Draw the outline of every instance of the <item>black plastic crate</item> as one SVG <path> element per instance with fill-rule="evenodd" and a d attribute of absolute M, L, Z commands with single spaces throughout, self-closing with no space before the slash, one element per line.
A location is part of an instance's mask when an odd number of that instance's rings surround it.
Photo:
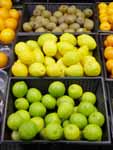
<path fill-rule="evenodd" d="M 111 127 L 112 141 L 113 139 L 113 89 L 112 91 L 113 87 L 113 81 L 112 81 L 108 79 L 107 81 L 106 79 L 106 84 L 108 99 L 110 112 L 111 114 L 110 123 L 111 121 Z"/>
<path fill-rule="evenodd" d="M 111 34 L 113 34 L 112 32 L 108 33 L 100 33 L 99 37 L 100 35 L 100 44 L 101 58 L 103 63 L 101 64 L 103 64 L 103 68 L 104 74 L 105 79 L 110 79 L 110 74 L 107 70 L 106 65 L 106 60 L 104 56 L 104 48 L 105 50 L 104 42 L 107 36 Z M 111 80 L 112 80 L 112 79 L 111 78 Z"/>
<path fill-rule="evenodd" d="M 37 34 L 31 33 L 30 35 L 26 33 L 18 33 L 17 38 L 16 36 L 15 42 L 13 46 L 13 50 L 16 44 L 17 43 L 21 41 L 27 42 L 25 41 L 29 40 L 37 40 L 40 35 L 44 33 L 35 33 Z M 98 35 L 94 33 L 90 33 L 87 35 L 90 35 L 95 39 L 97 44 L 97 48 L 93 51 L 93 55 L 100 64 L 101 66 L 101 74 L 99 76 L 103 76 L 103 70 L 101 58 L 100 56 L 99 43 Z M 13 51 L 12 62 L 13 62 L 17 60 L 17 57 L 14 53 Z M 63 35 L 61 34 L 63 33 L 55 33 L 55 34 L 59 39 L 59 36 Z M 73 34 L 73 35 L 77 36 L 83 34 L 81 33 L 77 33 Z M 10 68 L 9 75 L 12 76 L 11 70 Z M 94 78 L 98 78 L 98 75 L 97 77 L 91 77 Z"/>
<path fill-rule="evenodd" d="M 40 5 L 40 4 L 45 6 L 47 10 L 51 11 L 52 13 L 57 10 L 59 6 L 63 4 L 71 6 L 71 5 L 75 5 L 76 7 L 81 9 L 82 10 L 86 8 L 90 8 L 92 9 L 94 13 L 93 14 L 92 19 L 94 22 L 94 29 L 90 32 L 96 32 L 97 30 L 97 25 L 96 21 L 97 22 L 95 10 L 95 3 L 78 3 L 74 2 L 76 3 L 70 3 L 72 2 L 68 3 L 68 2 L 63 3 L 61 2 L 53 3 L 47 2 L 49 3 L 39 3 L 33 2 L 35 3 L 24 3 L 23 8 L 23 14 L 22 21 L 21 25 L 20 32 L 24 32 L 22 27 L 23 23 L 29 21 L 29 19 L 32 15 L 34 9 L 36 5 Z M 29 32 L 28 33 L 29 35 Z"/>
<path fill-rule="evenodd" d="M 110 134 L 109 122 L 108 117 L 108 113 L 107 109 L 105 91 L 103 81 L 103 79 L 102 78 L 96 79 L 92 79 L 90 78 L 86 79 L 78 78 L 74 78 L 70 79 L 69 77 L 68 79 L 60 78 L 62 79 L 54 78 L 49 79 L 47 78 L 42 79 L 38 78 L 10 78 L 9 81 L 7 94 L 5 110 L 3 122 L 2 127 L 2 142 L 11 143 L 22 143 L 20 144 L 31 143 L 29 144 L 37 143 L 41 144 L 41 143 L 45 144 L 49 143 L 68 144 L 89 144 L 87 145 L 93 144 L 97 144 L 95 145 L 102 144 L 110 144 L 111 139 Z M 28 85 L 29 87 L 33 87 L 38 88 L 41 90 L 42 94 L 45 94 L 47 91 L 48 85 L 54 81 L 60 81 L 64 83 L 66 87 L 74 83 L 81 85 L 84 91 L 88 91 L 87 90 L 94 92 L 96 94 L 97 100 L 96 105 L 99 111 L 103 113 L 105 117 L 105 123 L 102 129 L 103 129 L 103 136 L 102 141 L 90 142 L 83 140 L 85 141 L 68 141 L 64 140 L 54 141 L 53 142 L 45 140 L 37 139 L 33 140 L 29 142 L 18 141 L 16 142 L 11 140 L 10 138 L 11 130 L 9 129 L 8 128 L 6 124 L 7 120 L 7 118 L 11 113 L 15 112 L 13 101 L 14 97 L 12 95 L 11 88 L 12 90 L 12 85 L 18 81 L 25 81 Z"/>

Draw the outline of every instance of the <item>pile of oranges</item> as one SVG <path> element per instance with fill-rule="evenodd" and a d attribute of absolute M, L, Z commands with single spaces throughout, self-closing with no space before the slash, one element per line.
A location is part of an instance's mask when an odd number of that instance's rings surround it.
<path fill-rule="evenodd" d="M 0 42 L 4 43 L 5 44 L 9 44 L 14 40 L 15 36 L 15 32 L 17 28 L 18 22 L 19 22 L 20 12 L 17 10 L 12 8 L 12 1 L 10 0 L 0 0 Z"/>
<path fill-rule="evenodd" d="M 113 34 L 109 35 L 108 35 L 105 40 L 104 43 L 105 48 L 104 51 L 104 56 L 106 59 L 106 67 L 108 72 L 110 73 L 110 77 L 112 77 L 113 79 Z"/>
<path fill-rule="evenodd" d="M 113 2 L 111 2 L 108 4 L 104 3 L 106 2 L 102 2 L 98 4 L 99 13 L 100 27 L 99 26 L 100 30 L 104 31 L 108 31 L 113 30 Z"/>

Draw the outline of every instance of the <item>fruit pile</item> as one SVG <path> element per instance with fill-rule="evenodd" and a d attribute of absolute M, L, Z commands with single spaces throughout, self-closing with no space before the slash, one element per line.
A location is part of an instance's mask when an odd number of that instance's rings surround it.
<path fill-rule="evenodd" d="M 109 73 L 111 78 L 113 78 L 113 35 L 111 34 L 107 36 L 104 42 L 105 49 L 104 50 L 104 56 L 106 60 L 106 68 L 108 72 Z"/>
<path fill-rule="evenodd" d="M 45 8 L 45 6 L 41 5 L 36 5 L 36 6 L 33 11 L 33 13 L 28 22 L 25 22 L 23 25 L 23 30 L 26 32 L 33 32 L 31 31 L 40 32 L 88 32 L 92 31 L 94 27 L 94 23 L 92 19 L 93 14 L 93 10 L 89 8 L 84 8 L 86 9 L 82 10 L 78 8 L 74 5 L 69 6 L 67 5 L 61 5 L 57 8 L 59 9 L 53 12 L 53 13 Z M 55 7 L 57 6 L 52 5 Z"/>
<path fill-rule="evenodd" d="M 85 34 L 78 35 L 77 37 L 70 33 L 63 33 L 59 38 L 59 40 L 54 34 L 50 33 L 47 33 L 40 35 L 37 40 L 38 41 L 30 40 L 29 40 L 25 42 L 18 42 L 15 46 L 15 52 L 17 56 L 17 60 L 12 66 L 12 74 L 15 76 L 29 76 L 27 75 L 34 76 L 40 76 L 38 77 L 45 76 L 55 77 L 72 76 L 79 76 L 77 77 L 84 76 L 96 76 L 100 75 L 101 71 L 101 67 L 99 63 L 93 55 L 93 51 L 95 50 L 97 45 L 95 40 L 92 36 Z"/>
<path fill-rule="evenodd" d="M 0 0 L 0 42 L 4 44 L 9 44 L 14 40 L 15 36 L 15 32 L 17 28 L 18 23 L 20 15 L 19 11 L 15 10 L 17 9 L 12 8 L 12 1 L 10 0 Z"/>
<path fill-rule="evenodd" d="M 104 31 L 108 31 L 113 30 L 113 2 L 111 2 L 108 4 L 104 2 L 102 2 L 98 4 L 99 14 L 100 28 L 99 26 L 100 30 Z"/>
<path fill-rule="evenodd" d="M 42 91 L 38 89 L 33 87 L 28 89 L 28 86 L 25 81 L 18 81 L 13 84 L 12 88 L 12 92 L 15 98 L 14 103 L 15 107 L 17 111 L 9 115 L 7 121 L 7 125 L 12 131 L 13 129 L 11 136 L 13 140 L 31 140 L 35 138 L 41 138 L 47 140 L 58 140 L 62 139 L 69 140 L 79 140 L 98 141 L 102 140 L 102 136 L 103 132 L 101 127 L 104 125 L 105 120 L 104 116 L 98 109 L 95 105 L 96 101 L 96 96 L 93 92 L 89 91 L 83 91 L 83 89 L 80 85 L 76 84 L 71 84 L 67 87 L 60 81 L 54 81 L 49 84 L 48 88 L 46 93 L 42 93 Z"/>

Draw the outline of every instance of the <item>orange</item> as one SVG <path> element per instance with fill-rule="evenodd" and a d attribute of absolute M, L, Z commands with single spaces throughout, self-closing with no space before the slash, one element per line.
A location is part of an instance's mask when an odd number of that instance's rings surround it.
<path fill-rule="evenodd" d="M 9 17 L 9 14 L 8 9 L 4 8 L 0 8 L 0 18 L 1 18 L 5 19 Z"/>
<path fill-rule="evenodd" d="M 104 9 L 102 8 L 106 9 L 108 7 L 106 3 L 104 2 L 102 2 L 98 4 L 98 8 L 100 9 Z"/>
<path fill-rule="evenodd" d="M 107 47 L 108 43 L 107 45 L 107 40 L 104 41 L 104 46 Z"/>
<path fill-rule="evenodd" d="M 107 59 L 113 59 L 113 47 L 109 46 L 110 47 L 106 47 L 104 51 L 104 57 Z"/>
<path fill-rule="evenodd" d="M 108 6 L 108 8 L 112 8 L 113 10 L 113 2 L 110 2 Z"/>
<path fill-rule="evenodd" d="M 106 14 L 107 13 L 107 9 L 101 9 L 100 11 L 99 9 L 99 14 Z"/>
<path fill-rule="evenodd" d="M 110 59 L 106 61 L 106 67 L 109 72 L 111 72 L 111 71 L 113 68 L 113 59 Z"/>
<path fill-rule="evenodd" d="M 113 46 L 113 35 L 111 34 L 107 36 L 106 39 L 107 43 L 106 41 L 106 46 Z"/>
<path fill-rule="evenodd" d="M 111 9 L 110 7 L 108 10 L 107 8 L 107 13 L 109 16 L 113 14 L 113 8 Z"/>
<path fill-rule="evenodd" d="M 113 24 L 113 14 L 111 15 L 109 15 L 108 18 L 109 23 Z"/>
<path fill-rule="evenodd" d="M 108 16 L 106 15 L 101 15 L 99 16 L 100 22 L 107 22 L 108 20 Z"/>
<path fill-rule="evenodd" d="M 2 31 L 5 27 L 5 25 L 3 19 L 0 18 L 0 31 Z"/>
<path fill-rule="evenodd" d="M 20 15 L 19 11 L 18 11 L 15 9 L 10 9 L 9 12 L 9 16 L 17 20 L 18 20 Z"/>
<path fill-rule="evenodd" d="M 12 1 L 10 0 L 0 0 L 0 7 L 3 7 L 9 9 L 12 7 Z"/>
<path fill-rule="evenodd" d="M 5 26 L 6 28 L 10 28 L 14 30 L 17 28 L 17 20 L 13 18 L 9 18 L 5 20 Z"/>
<path fill-rule="evenodd" d="M 12 29 L 8 28 L 5 28 L 5 29 L 1 31 L 0 36 L 1 43 L 2 42 L 5 44 L 9 44 L 13 41 L 15 37 L 15 33 Z"/>
<path fill-rule="evenodd" d="M 0 52 L 0 68 L 6 67 L 8 63 L 8 57 L 4 52 Z"/>
<path fill-rule="evenodd" d="M 101 29 L 99 30 L 106 31 L 110 31 L 111 29 L 111 25 L 107 22 L 103 22 L 101 23 L 99 28 Z"/>

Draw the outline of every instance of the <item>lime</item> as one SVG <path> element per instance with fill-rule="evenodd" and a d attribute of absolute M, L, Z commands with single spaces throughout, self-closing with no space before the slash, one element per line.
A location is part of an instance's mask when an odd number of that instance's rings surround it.
<path fill-rule="evenodd" d="M 69 118 L 73 111 L 74 106 L 72 104 L 64 102 L 63 104 L 62 102 L 58 108 L 57 112 L 59 117 L 62 119 L 64 119 L 64 120 Z"/>
<path fill-rule="evenodd" d="M 46 108 L 42 103 L 38 102 L 35 102 L 31 104 L 29 108 L 30 115 L 36 117 L 38 116 L 43 117 L 46 113 Z"/>
<path fill-rule="evenodd" d="M 92 113 L 96 110 L 95 109 L 94 105 L 88 102 L 81 102 L 78 106 L 77 112 L 78 111 L 80 113 L 81 113 L 87 117 Z"/>
<path fill-rule="evenodd" d="M 100 127 L 103 126 L 103 125 L 105 121 L 104 115 L 100 112 L 94 112 L 89 116 L 88 120 L 90 124 L 96 124 L 100 126 Z"/>
<path fill-rule="evenodd" d="M 49 113 L 49 114 L 45 116 L 45 122 L 47 126 L 49 123 L 53 123 L 53 122 L 61 124 L 61 121 L 57 113 L 53 112 L 54 113 Z"/>
<path fill-rule="evenodd" d="M 23 119 L 15 113 L 14 113 L 10 115 L 9 116 L 7 120 L 7 125 L 10 129 L 15 130 L 17 130 L 23 122 Z"/>
<path fill-rule="evenodd" d="M 28 88 L 27 84 L 23 81 L 19 81 L 15 83 L 14 84 L 12 88 L 12 92 L 14 96 L 19 98 L 25 96 L 27 92 Z"/>
<path fill-rule="evenodd" d="M 77 125 L 79 128 L 79 129 L 83 129 L 87 124 L 87 119 L 83 114 L 79 113 L 73 113 L 70 117 L 70 122 L 73 124 Z"/>
<path fill-rule="evenodd" d="M 42 96 L 41 92 L 39 92 L 41 91 L 35 88 L 30 88 L 27 93 L 27 96 L 26 96 L 29 102 L 31 103 L 36 102 L 41 100 Z"/>
<path fill-rule="evenodd" d="M 65 90 L 65 86 L 62 82 L 58 81 L 55 81 L 51 83 L 48 88 L 48 92 L 53 96 L 55 97 L 59 97 L 64 95 L 66 88 Z"/>
<path fill-rule="evenodd" d="M 42 104 L 48 109 L 54 109 L 56 105 L 56 99 L 52 96 L 49 94 L 45 94 L 42 98 Z"/>
<path fill-rule="evenodd" d="M 64 136 L 66 140 L 80 140 L 80 131 L 78 127 L 74 124 L 68 124 L 68 125 L 64 127 Z"/>
<path fill-rule="evenodd" d="M 19 133 L 18 131 L 12 131 L 11 135 L 11 139 L 15 141 L 16 141 L 20 140 Z"/>
<path fill-rule="evenodd" d="M 81 101 L 84 102 L 92 102 L 90 103 L 95 104 L 96 100 L 96 95 L 92 92 L 84 92 L 81 98 Z"/>
<path fill-rule="evenodd" d="M 37 126 L 38 131 L 36 132 L 40 132 L 44 126 L 44 122 L 43 118 L 39 117 L 34 117 L 30 120 L 34 122 Z"/>
<path fill-rule="evenodd" d="M 15 113 L 23 119 L 23 122 L 30 120 L 30 115 L 28 111 L 24 110 L 19 110 Z"/>
<path fill-rule="evenodd" d="M 47 138 L 50 140 L 58 140 L 62 138 L 63 134 L 63 129 L 60 124 L 56 123 L 51 123 L 46 126 L 46 130 Z"/>
<path fill-rule="evenodd" d="M 83 92 L 83 90 L 81 86 L 77 84 L 71 84 L 68 88 L 68 95 L 73 98 L 76 99 L 80 98 L 82 96 Z"/>
<path fill-rule="evenodd" d="M 100 141 L 102 138 L 102 130 L 98 125 L 94 124 L 89 124 L 84 128 L 83 133 L 84 138 L 90 141 Z"/>
<path fill-rule="evenodd" d="M 26 140 L 31 140 L 36 136 L 37 132 L 37 128 L 36 124 L 32 121 L 31 122 L 30 120 L 26 122 L 21 125 L 19 129 L 19 135 L 21 139 Z"/>
<path fill-rule="evenodd" d="M 64 120 L 63 125 L 63 127 L 65 127 L 70 123 L 69 120 Z"/>
<path fill-rule="evenodd" d="M 64 102 L 71 103 L 73 106 L 74 104 L 74 100 L 70 97 L 66 95 L 65 95 L 63 96 L 62 96 L 57 99 L 57 106 L 61 105 L 60 104 Z"/>
<path fill-rule="evenodd" d="M 47 140 L 48 139 L 46 131 L 46 128 L 43 128 L 40 132 L 40 137 L 43 139 Z"/>
<path fill-rule="evenodd" d="M 19 109 L 23 109 L 27 110 L 29 108 L 29 104 L 27 100 L 28 99 L 22 98 L 17 98 L 15 101 L 15 108 L 19 110 Z"/>
<path fill-rule="evenodd" d="M 73 113 L 77 113 L 78 106 L 75 106 L 73 112 Z"/>

